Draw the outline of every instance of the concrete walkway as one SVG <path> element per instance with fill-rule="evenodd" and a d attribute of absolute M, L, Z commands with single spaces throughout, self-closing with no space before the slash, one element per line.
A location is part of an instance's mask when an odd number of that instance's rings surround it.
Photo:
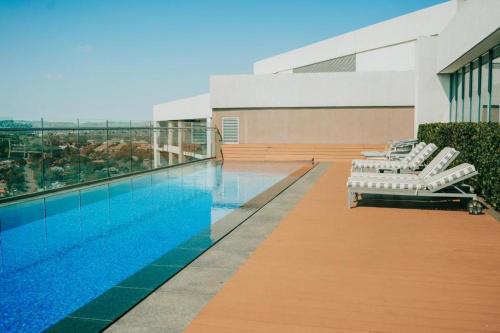
<path fill-rule="evenodd" d="M 186 333 L 207 332 L 473 332 L 500 332 L 500 224 L 489 215 L 473 216 L 463 211 L 365 207 L 348 209 L 346 203 L 346 181 L 349 171 L 349 164 L 335 163 L 257 249 L 200 313 L 187 329 Z M 231 255 L 224 260 L 233 260 Z"/>

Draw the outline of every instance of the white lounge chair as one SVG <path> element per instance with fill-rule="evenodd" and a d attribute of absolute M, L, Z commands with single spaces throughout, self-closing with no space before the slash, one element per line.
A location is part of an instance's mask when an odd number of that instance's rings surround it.
<path fill-rule="evenodd" d="M 438 148 L 433 143 L 425 145 L 423 142 L 417 145 L 407 157 L 400 161 L 365 160 L 352 160 L 352 172 L 384 172 L 386 171 L 391 172 L 407 172 L 416 170 L 421 167 L 423 162 Z"/>
<path fill-rule="evenodd" d="M 449 147 L 444 147 L 436 156 L 420 173 L 394 174 L 396 173 L 380 173 L 358 172 L 352 172 L 350 176 L 354 178 L 365 177 L 371 178 L 392 179 L 402 179 L 415 180 L 427 178 L 435 175 L 445 170 L 456 158 L 459 154 L 459 152 L 453 148 Z"/>
<path fill-rule="evenodd" d="M 470 186 L 458 186 L 462 181 L 471 177 L 478 173 L 472 164 L 463 163 L 455 167 L 432 176 L 423 178 L 411 179 L 398 179 L 363 177 L 350 177 L 347 182 L 348 192 L 348 205 L 350 209 L 356 200 L 359 200 L 359 195 L 366 193 L 385 195 L 396 195 L 414 197 L 445 197 L 452 198 L 469 199 L 468 207 L 470 214 L 477 214 L 481 213 L 483 206 L 477 201 L 477 197 Z"/>

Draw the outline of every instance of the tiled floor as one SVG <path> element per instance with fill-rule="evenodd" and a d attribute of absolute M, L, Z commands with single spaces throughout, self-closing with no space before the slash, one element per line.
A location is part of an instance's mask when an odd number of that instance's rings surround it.
<path fill-rule="evenodd" d="M 474 216 L 462 211 L 394 208 L 362 206 L 348 210 L 346 202 L 346 181 L 349 171 L 349 164 L 335 163 L 322 177 L 213 298 L 188 327 L 186 333 L 205 332 L 453 332 L 500 332 L 500 223 L 488 215 Z"/>

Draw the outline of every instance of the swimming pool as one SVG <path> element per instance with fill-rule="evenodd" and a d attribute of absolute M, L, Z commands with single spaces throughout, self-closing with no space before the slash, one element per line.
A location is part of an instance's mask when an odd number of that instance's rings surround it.
<path fill-rule="evenodd" d="M 298 168 L 296 163 L 228 163 L 222 165 L 210 160 L 175 168 L 28 201 L 0 207 L 0 332 L 40 332 L 59 322 L 68 325 L 79 319 L 92 318 L 86 325 L 104 327 L 144 297 L 204 251 L 222 236 L 223 232 L 214 233 L 217 223 L 224 220 L 255 196 L 281 181 Z"/>

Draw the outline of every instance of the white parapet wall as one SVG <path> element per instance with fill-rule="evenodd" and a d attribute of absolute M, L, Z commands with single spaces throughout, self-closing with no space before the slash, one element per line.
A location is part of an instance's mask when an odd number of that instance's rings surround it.
<path fill-rule="evenodd" d="M 332 38 L 300 48 L 265 59 L 254 63 L 254 74 L 261 74 L 280 73 L 296 68 L 343 56 L 365 52 L 416 40 L 419 36 L 429 36 L 439 34 L 455 14 L 457 6 L 457 1 L 451 1 L 417 11 L 357 30 Z M 381 65 L 385 68 L 389 68 L 391 59 L 381 59 L 387 63 Z"/>
<path fill-rule="evenodd" d="M 195 96 L 164 103 L 155 105 L 154 104 L 153 111 L 154 122 L 172 120 L 206 119 L 210 118 L 212 114 L 210 103 L 210 94 L 204 94 Z"/>
<path fill-rule="evenodd" d="M 314 74 L 246 75 L 214 76 L 210 78 L 211 107 L 215 109 L 224 108 L 260 108 L 293 107 L 299 108 L 318 107 L 359 107 L 390 106 L 414 106 L 414 71 L 399 71 L 383 72 L 374 72 L 315 73 Z"/>

